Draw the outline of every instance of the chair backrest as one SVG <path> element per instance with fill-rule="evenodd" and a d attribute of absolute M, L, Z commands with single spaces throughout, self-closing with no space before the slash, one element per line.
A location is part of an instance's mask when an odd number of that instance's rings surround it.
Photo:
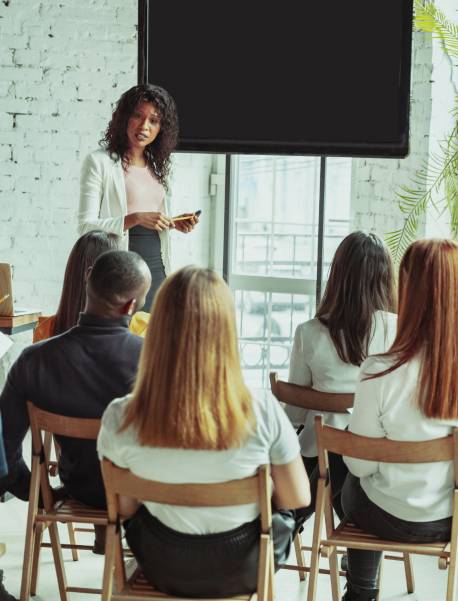
<path fill-rule="evenodd" d="M 329 538 L 334 531 L 334 513 L 332 509 L 332 493 L 329 475 L 328 452 L 364 460 L 385 463 L 413 464 L 446 461 L 454 461 L 454 476 L 455 482 L 453 520 L 453 531 L 457 530 L 458 506 L 458 429 L 454 430 L 453 435 L 443 438 L 426 441 L 395 441 L 384 438 L 374 438 L 362 436 L 323 425 L 322 416 L 315 416 L 315 428 L 318 453 L 318 460 L 320 476 L 318 484 L 318 490 L 317 515 L 324 511 L 327 534 Z"/>
<path fill-rule="evenodd" d="M 91 440 L 96 440 L 100 429 L 101 423 L 100 419 L 77 418 L 64 416 L 46 411 L 37 407 L 29 400 L 27 404 L 32 437 L 32 450 L 34 458 L 43 467 L 40 471 L 40 483 L 45 509 L 48 510 L 52 507 L 52 496 L 47 465 L 50 459 L 51 435 L 58 435 L 73 438 Z M 32 464 L 32 469 L 35 468 L 33 459 Z"/>
<path fill-rule="evenodd" d="M 218 507 L 254 503 L 258 503 L 260 507 L 262 532 L 268 533 L 271 526 L 271 495 L 270 468 L 267 464 L 260 467 L 256 475 L 248 478 L 212 484 L 196 484 L 192 483 L 174 484 L 153 481 L 138 477 L 128 470 L 117 467 L 106 459 L 102 459 L 102 472 L 106 489 L 109 518 L 112 522 L 116 521 L 119 511 L 118 496 L 122 495 L 134 498 L 140 501 L 146 501 L 191 507 Z"/>
<path fill-rule="evenodd" d="M 458 429 L 455 429 L 451 436 L 425 441 L 396 441 L 385 438 L 379 438 L 367 437 L 323 425 L 321 416 L 315 416 L 315 428 L 320 467 L 320 476 L 325 478 L 327 467 L 327 452 L 329 451 L 337 454 L 370 461 L 385 463 L 404 463 L 408 464 L 427 463 L 443 461 L 455 461 L 455 486 L 458 486 Z"/>
<path fill-rule="evenodd" d="M 270 378 L 271 390 L 274 396 L 280 401 L 286 404 L 317 411 L 339 413 L 347 413 L 348 409 L 353 407 L 354 399 L 354 394 L 350 393 L 331 393 L 316 391 L 309 387 L 301 386 L 283 381 L 279 380 L 276 372 L 271 372 L 269 376 Z"/>

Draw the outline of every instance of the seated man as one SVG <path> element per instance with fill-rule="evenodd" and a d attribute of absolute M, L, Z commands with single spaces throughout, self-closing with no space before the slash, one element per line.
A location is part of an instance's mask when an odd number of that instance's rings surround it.
<path fill-rule="evenodd" d="M 106 406 L 115 398 L 124 396 L 131 391 L 136 374 L 142 339 L 128 332 L 129 317 L 137 307 L 142 307 L 151 282 L 150 272 L 145 262 L 136 253 L 125 251 L 108 251 L 99 256 L 88 276 L 86 306 L 77 325 L 64 333 L 26 348 L 12 366 L 0 399 L 0 408 L 3 418 L 4 438 L 9 474 L 0 479 L 0 494 L 7 491 L 24 500 L 28 500 L 30 480 L 30 472 L 22 457 L 22 443 L 29 426 L 26 402 L 30 399 L 38 408 L 72 417 L 101 418 Z M 78 501 L 94 507 L 103 508 L 107 505 L 95 441 L 62 438 L 58 440 L 61 449 L 59 475 L 66 492 Z"/>
<path fill-rule="evenodd" d="M 0 477 L 1 477 L 7 474 L 7 465 L 4 450 L 2 435 L 1 422 L 0 418 Z M 13 596 L 8 593 L 4 587 L 3 582 L 3 570 L 0 570 L 0 601 L 17 601 Z"/>

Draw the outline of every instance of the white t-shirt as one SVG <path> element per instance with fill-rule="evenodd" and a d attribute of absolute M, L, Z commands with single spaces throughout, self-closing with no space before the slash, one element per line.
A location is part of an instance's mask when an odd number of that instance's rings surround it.
<path fill-rule="evenodd" d="M 114 400 L 106 409 L 102 419 L 102 425 L 98 440 L 98 450 L 100 458 L 105 457 L 122 468 L 126 468 L 139 477 L 167 483 L 215 483 L 244 478 L 254 475 L 260 465 L 269 464 L 280 465 L 290 463 L 299 453 L 299 446 L 295 432 L 277 401 L 268 396 L 262 401 L 253 399 L 253 406 L 256 419 L 256 429 L 242 447 L 218 451 L 161 448 L 139 445 L 135 430 L 131 427 L 121 432 L 118 431 L 123 417 L 124 410 L 131 397 Z M 255 519 L 259 514 L 259 507 L 255 504 L 210 508 L 193 508 L 146 502 L 147 509 L 165 525 L 180 532 L 196 534 L 205 534 L 227 531 Z"/>
<path fill-rule="evenodd" d="M 385 437 L 397 441 L 426 441 L 451 435 L 453 427 L 458 427 L 458 420 L 446 422 L 425 417 L 418 407 L 416 400 L 421 367 L 421 359 L 415 358 L 387 375 L 375 379 L 359 381 L 356 388 L 354 408 L 350 421 L 349 429 L 356 434 L 377 438 Z M 370 500 L 387 512 L 400 519 L 416 522 L 434 521 L 451 516 L 454 484 L 453 462 L 441 462 L 417 464 L 398 464 L 373 462 L 344 457 L 345 461 L 351 473 L 360 478 L 361 485 Z M 392 359 L 371 356 L 361 365 L 361 378 L 366 374 L 380 373 L 392 365 Z"/>
<path fill-rule="evenodd" d="M 359 367 L 345 362 L 340 359 L 327 327 L 316 318 L 297 326 L 290 361 L 289 382 L 304 386 L 309 386 L 318 391 L 334 393 L 354 393 L 356 384 L 360 371 Z M 396 335 L 397 315 L 382 311 L 375 311 L 373 318 L 373 326 L 369 344 L 369 355 L 385 352 L 392 344 Z M 301 454 L 306 457 L 317 457 L 317 452 L 314 427 L 314 418 L 319 413 L 288 405 L 285 412 L 296 427 L 303 424 L 304 428 L 299 436 L 301 448 Z M 348 425 L 350 415 L 326 413 L 324 419 L 326 424 L 336 428 L 345 429 Z"/>

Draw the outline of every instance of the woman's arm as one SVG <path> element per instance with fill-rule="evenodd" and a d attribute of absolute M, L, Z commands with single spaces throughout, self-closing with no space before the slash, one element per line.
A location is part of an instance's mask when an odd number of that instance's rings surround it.
<path fill-rule="evenodd" d="M 119 215 L 114 217 L 100 218 L 100 208 L 104 192 L 103 187 L 103 181 L 100 163 L 95 160 L 94 156 L 90 154 L 86 158 L 83 163 L 81 171 L 79 208 L 77 216 L 78 224 L 78 231 L 80 235 L 96 229 L 122 236 L 124 233 L 124 215 Z"/>
<path fill-rule="evenodd" d="M 379 404 L 381 396 L 381 388 L 384 383 L 384 377 L 374 379 L 358 381 L 355 392 L 355 399 L 353 411 L 350 420 L 349 431 L 359 435 L 376 438 L 384 438 L 386 435 L 381 422 Z M 378 463 L 376 462 L 357 459 L 349 457 L 344 457 L 344 461 L 352 474 L 359 478 L 371 475 L 378 471 Z M 361 367 L 361 373 L 360 378 L 364 377 L 367 366 L 364 362 Z"/>
<path fill-rule="evenodd" d="M 273 499 L 274 506 L 279 509 L 292 509 L 309 506 L 311 499 L 309 482 L 300 454 L 294 460 L 286 464 L 280 465 L 271 465 L 271 474 L 274 486 Z"/>
<path fill-rule="evenodd" d="M 296 330 L 290 358 L 289 376 L 288 381 L 301 386 L 311 386 L 312 382 L 312 376 L 310 368 L 307 363 L 305 351 L 302 336 L 302 325 L 299 325 Z M 297 428 L 304 424 L 308 411 L 300 407 L 296 407 L 288 404 L 285 410 L 287 415 L 294 427 Z"/>
<path fill-rule="evenodd" d="M 122 495 L 119 495 L 119 513 L 122 520 L 126 519 L 130 517 L 137 511 L 140 506 L 140 502 L 136 499 Z"/>

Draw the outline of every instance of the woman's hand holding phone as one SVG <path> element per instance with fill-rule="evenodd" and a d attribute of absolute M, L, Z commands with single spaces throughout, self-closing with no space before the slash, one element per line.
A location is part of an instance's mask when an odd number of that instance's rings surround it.
<path fill-rule="evenodd" d="M 179 215 L 173 218 L 172 219 L 173 226 L 179 231 L 183 233 L 188 233 L 192 231 L 199 221 L 199 216 L 201 213 L 201 209 L 193 213 L 187 213 Z"/>

